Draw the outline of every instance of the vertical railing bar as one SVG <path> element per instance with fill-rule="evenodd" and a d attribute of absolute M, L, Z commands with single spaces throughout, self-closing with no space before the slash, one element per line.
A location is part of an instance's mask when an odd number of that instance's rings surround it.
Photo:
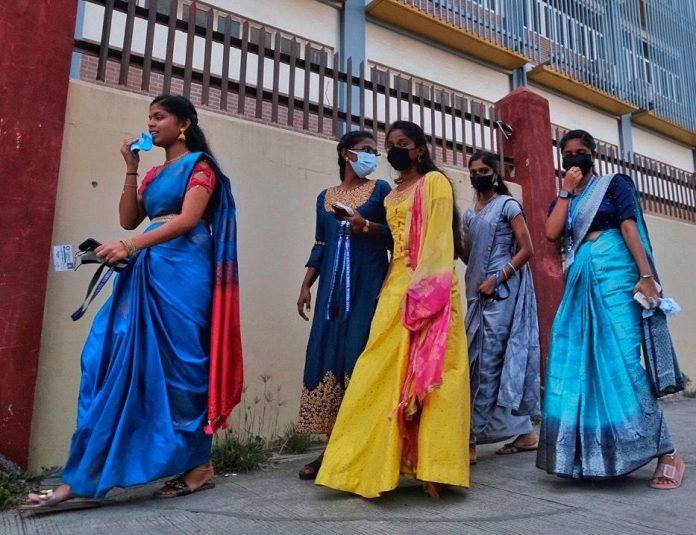
<path fill-rule="evenodd" d="M 462 132 L 462 163 L 463 167 L 467 167 L 468 163 L 467 155 L 468 151 L 467 144 L 467 124 L 466 117 L 468 110 L 469 103 L 468 99 L 462 97 L 461 102 L 461 112 L 460 121 Z"/>
<path fill-rule="evenodd" d="M 413 86 L 414 82 L 413 81 L 413 77 L 409 77 L 408 84 L 408 92 L 407 96 L 408 108 L 408 120 L 413 123 Z"/>
<path fill-rule="evenodd" d="M 442 162 L 445 163 L 447 162 L 447 141 L 448 139 L 446 129 L 447 124 L 446 117 L 446 104 L 449 100 L 446 92 L 442 88 L 440 91 L 440 100 L 441 104 L 440 113 L 441 117 L 442 141 L 441 145 L 442 147 Z"/>
<path fill-rule="evenodd" d="M 167 49 L 166 52 L 164 73 L 163 82 L 163 94 L 169 94 L 171 90 L 174 48 L 175 43 L 177 18 L 176 16 L 178 3 L 177 0 L 170 0 L 170 12 L 168 22 Z M 108 1 L 113 5 L 113 0 Z"/>
<path fill-rule="evenodd" d="M 401 83 L 403 79 L 400 75 L 395 75 L 395 79 L 396 101 L 397 121 L 400 121 L 402 112 L 401 107 Z"/>
<path fill-rule="evenodd" d="M 451 92 L 451 117 L 452 139 L 453 145 L 452 147 L 453 165 L 458 166 L 457 142 L 456 121 L 456 114 L 457 96 L 455 92 Z"/>
<path fill-rule="evenodd" d="M 338 137 L 339 129 L 339 86 L 339 55 L 337 51 L 333 56 L 332 75 L 333 89 L 332 98 L 332 135 L 336 138 Z"/>
<path fill-rule="evenodd" d="M 256 109 L 255 116 L 259 119 L 263 117 L 263 100 L 264 84 L 265 66 L 266 42 L 266 26 L 261 26 L 258 31 L 259 38 L 258 39 L 257 67 L 256 86 Z"/>
<path fill-rule="evenodd" d="M 391 122 L 390 115 L 391 93 L 391 71 L 388 69 L 386 69 L 384 96 L 385 95 L 384 101 L 385 103 L 385 128 L 388 129 Z"/>
<path fill-rule="evenodd" d="M 102 27 L 99 55 L 96 79 L 100 81 L 105 81 L 107 68 L 110 43 L 110 38 L 114 5 L 114 0 L 106 0 L 104 7 L 104 17 Z"/>
<path fill-rule="evenodd" d="M 379 117 L 378 108 L 378 84 L 377 80 L 378 76 L 378 71 L 377 67 L 373 65 L 371 68 L 372 94 L 373 122 L 373 126 L 372 130 L 376 138 L 378 129 L 378 121 Z M 388 128 L 388 126 L 385 121 L 385 128 Z"/>
<path fill-rule="evenodd" d="M 197 8 L 195 0 L 189 7 L 189 14 L 187 24 L 187 34 L 185 60 L 184 73 L 183 95 L 190 99 L 192 81 L 193 59 L 195 43 L 195 31 L 196 25 L 195 23 Z"/>
<path fill-rule="evenodd" d="M 209 9 L 206 18 L 206 30 L 204 54 L 203 81 L 202 80 L 201 101 L 202 105 L 208 105 L 209 101 L 210 86 L 212 47 L 212 42 L 214 19 L 214 14 L 212 9 Z"/>
<path fill-rule="evenodd" d="M 304 64 L 304 85 L 303 108 L 303 118 L 302 127 L 305 131 L 309 129 L 310 96 L 311 80 L 311 54 L 312 48 L 308 41 L 305 45 Z"/>
<path fill-rule="evenodd" d="M 359 69 L 360 80 L 359 78 L 359 103 L 360 109 L 359 126 L 360 130 L 365 130 L 365 117 L 366 113 L 365 106 L 365 62 L 361 60 L 360 64 Z"/>
<path fill-rule="evenodd" d="M 245 21 L 242 26 L 242 35 L 240 55 L 239 95 L 238 98 L 238 113 L 244 115 L 246 112 L 246 93 L 247 86 L 246 82 L 247 76 L 249 34 L 250 33 L 249 22 Z"/>
<path fill-rule="evenodd" d="M 280 32 L 276 32 L 274 41 L 273 60 L 273 82 L 272 91 L 271 114 L 271 119 L 274 124 L 277 124 L 278 120 L 279 97 L 280 89 L 279 85 L 280 81 L 280 64 L 281 42 L 281 37 Z"/>
<path fill-rule="evenodd" d="M 155 2 L 151 2 L 148 9 L 148 14 L 145 46 L 143 60 L 144 60 L 142 74 L 141 88 L 144 92 L 149 90 L 151 73 L 154 38 L 156 24 L 157 6 Z"/>
<path fill-rule="evenodd" d="M 348 57 L 346 63 L 346 118 L 345 122 L 346 132 L 352 131 L 353 120 L 352 97 L 353 90 L 352 67 L 352 57 Z"/>
<path fill-rule="evenodd" d="M 128 77 L 130 65 L 131 51 L 134 24 L 136 7 L 136 0 L 128 0 L 125 27 L 119 74 L 119 85 L 127 86 L 128 82 Z"/>
<path fill-rule="evenodd" d="M 319 78 L 318 101 L 318 132 L 323 135 L 324 127 L 325 87 L 326 65 L 328 54 L 326 50 L 322 49 L 321 51 L 319 69 Z"/>
<path fill-rule="evenodd" d="M 436 144 L 436 132 L 435 109 L 435 101 L 436 89 L 434 85 L 432 85 L 430 93 L 430 120 L 431 142 L 431 152 L 433 159 L 437 159 Z"/>
<path fill-rule="evenodd" d="M 294 126 L 295 99 L 296 81 L 297 57 L 297 53 L 299 48 L 299 44 L 295 37 L 291 42 L 291 49 L 289 69 L 288 94 L 288 109 L 287 122 L 288 126 Z M 336 101 L 334 101 L 334 107 L 337 107 Z"/>
<path fill-rule="evenodd" d="M 221 78 L 221 84 L 220 105 L 221 109 L 228 110 L 229 73 L 230 52 L 231 38 L 231 25 L 232 19 L 228 14 L 225 19 L 225 26 L 223 40 L 223 54 Z"/>

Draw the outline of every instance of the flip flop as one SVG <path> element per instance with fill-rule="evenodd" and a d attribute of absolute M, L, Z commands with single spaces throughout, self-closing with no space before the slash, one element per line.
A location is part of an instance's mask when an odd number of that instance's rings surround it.
<path fill-rule="evenodd" d="M 500 449 L 496 450 L 496 454 L 501 455 L 508 455 L 526 452 L 536 451 L 538 449 L 538 445 L 530 447 L 523 447 L 515 445 L 514 442 L 512 442 L 503 445 Z"/>
<path fill-rule="evenodd" d="M 180 497 L 207 490 L 214 488 L 215 484 L 212 480 L 208 480 L 199 487 L 193 489 L 186 484 L 182 477 L 167 480 L 161 489 L 153 493 L 152 497 L 156 499 L 164 499 Z"/>
<path fill-rule="evenodd" d="M 95 508 L 101 506 L 102 502 L 98 500 L 94 500 L 78 498 L 70 498 L 66 500 L 60 501 L 53 497 L 53 490 L 45 491 L 31 492 L 29 496 L 34 495 L 39 501 L 39 503 L 27 504 L 17 507 L 17 511 L 24 516 L 38 515 L 52 513 L 75 510 L 81 510 Z"/>
<path fill-rule="evenodd" d="M 655 471 L 649 484 L 651 488 L 662 490 L 670 490 L 678 488 L 682 482 L 685 469 L 685 464 L 681 458 L 674 456 L 675 464 L 668 464 L 663 462 L 659 462 Z M 658 478 L 663 478 L 669 480 L 666 482 L 654 482 L 654 480 Z"/>

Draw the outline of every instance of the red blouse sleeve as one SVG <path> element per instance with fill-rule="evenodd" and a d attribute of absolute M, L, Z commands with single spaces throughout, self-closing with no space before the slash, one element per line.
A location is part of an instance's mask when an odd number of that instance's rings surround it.
<path fill-rule="evenodd" d="M 157 175 L 157 173 L 161 166 L 154 166 L 147 172 L 138 190 L 138 195 L 142 197 L 145 190 L 148 186 L 154 179 Z"/>
<path fill-rule="evenodd" d="M 217 184 L 217 181 L 215 173 L 211 166 L 204 160 L 200 160 L 195 166 L 190 180 L 189 181 L 186 191 L 188 191 L 194 187 L 199 186 L 204 188 L 212 195 Z"/>

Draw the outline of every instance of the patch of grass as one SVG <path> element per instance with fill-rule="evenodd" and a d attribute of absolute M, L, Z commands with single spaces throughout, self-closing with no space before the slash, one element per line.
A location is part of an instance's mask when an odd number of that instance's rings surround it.
<path fill-rule="evenodd" d="M 299 431 L 294 424 L 289 424 L 284 433 L 277 441 L 277 447 L 278 453 L 303 453 L 307 451 L 313 442 L 311 435 Z"/>
<path fill-rule="evenodd" d="M 215 439 L 212 451 L 212 460 L 215 470 L 219 473 L 242 472 L 247 472 L 258 468 L 270 458 L 271 452 L 267 449 L 265 440 L 259 436 L 253 437 L 240 437 L 236 432 L 228 432 Z"/>
<path fill-rule="evenodd" d="M 23 503 L 29 491 L 27 480 L 23 474 L 17 474 L 0 470 L 0 510 L 13 507 Z"/>

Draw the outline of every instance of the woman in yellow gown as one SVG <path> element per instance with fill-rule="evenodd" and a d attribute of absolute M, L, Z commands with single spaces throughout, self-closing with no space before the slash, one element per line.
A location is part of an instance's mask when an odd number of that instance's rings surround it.
<path fill-rule="evenodd" d="M 385 199 L 388 223 L 394 239 L 394 251 L 389 271 L 380 295 L 366 348 L 358 359 L 315 483 L 372 498 L 397 487 L 401 474 L 420 480 L 428 494 L 435 496 L 442 485 L 469 486 L 469 456 L 468 449 L 470 421 L 469 369 L 460 290 L 455 268 L 455 254 L 460 252 L 459 219 L 454 206 L 452 186 L 431 160 L 423 130 L 412 122 L 398 121 L 390 127 L 386 142 L 389 162 L 401 175 L 401 182 Z M 350 220 L 355 227 L 362 222 Z"/>

